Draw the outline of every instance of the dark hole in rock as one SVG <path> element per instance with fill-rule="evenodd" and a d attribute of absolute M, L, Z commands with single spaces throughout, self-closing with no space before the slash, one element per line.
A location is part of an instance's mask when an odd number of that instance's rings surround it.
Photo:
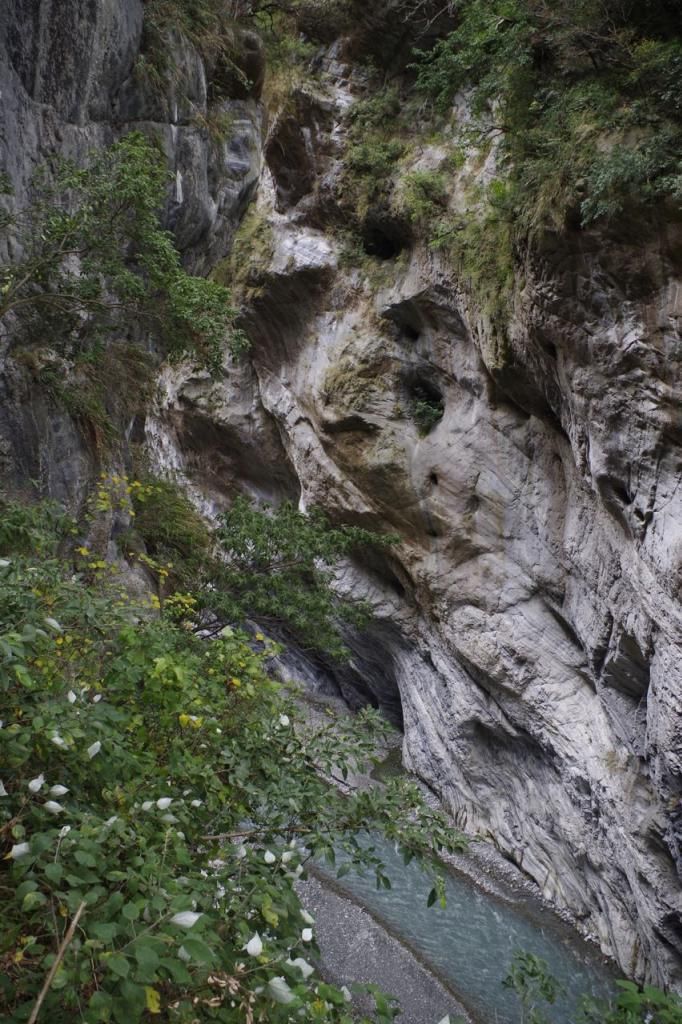
<path fill-rule="evenodd" d="M 408 340 L 412 342 L 418 341 L 421 335 L 420 331 L 415 327 L 409 324 L 405 324 L 402 329 L 402 333 L 404 337 Z"/>
<path fill-rule="evenodd" d="M 613 646 L 606 659 L 602 673 L 601 681 L 606 686 L 621 693 L 636 705 L 645 700 L 650 680 L 650 664 L 635 638 L 624 632 L 619 638 L 617 644 Z"/>
<path fill-rule="evenodd" d="M 614 481 L 612 485 L 612 491 L 615 497 L 624 505 L 630 505 L 632 502 L 632 498 L 624 486 Z"/>
<path fill-rule="evenodd" d="M 368 214 L 362 227 L 361 236 L 363 248 L 366 254 L 382 260 L 393 260 L 410 244 L 410 233 L 408 228 L 398 220 L 382 211 Z"/>
<path fill-rule="evenodd" d="M 442 418 L 445 410 L 445 402 L 443 392 L 430 376 L 426 373 L 416 370 L 409 373 L 404 380 L 411 417 L 418 427 L 420 433 L 423 437 L 430 432 Z"/>
<path fill-rule="evenodd" d="M 429 475 L 429 479 L 430 483 L 434 486 L 438 486 L 439 480 L 438 476 L 436 472 L 431 472 Z"/>
<path fill-rule="evenodd" d="M 655 930 L 667 944 L 678 951 L 682 951 L 682 916 L 674 912 L 665 915 L 661 921 L 660 927 Z"/>

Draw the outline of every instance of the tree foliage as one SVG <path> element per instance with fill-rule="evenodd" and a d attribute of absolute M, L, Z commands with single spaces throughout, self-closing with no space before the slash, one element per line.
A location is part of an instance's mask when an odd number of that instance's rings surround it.
<path fill-rule="evenodd" d="M 278 650 L 260 633 L 253 641 L 231 628 L 209 643 L 167 617 L 154 618 L 128 600 L 121 581 L 105 562 L 83 556 L 56 557 L 72 536 L 68 520 L 56 525 L 53 509 L 4 506 L 0 563 L 0 675 L 4 713 L 0 737 L 0 909 L 4 924 L 0 947 L 0 1016 L 8 1022 L 25 1021 L 44 995 L 39 1017 L 57 1024 L 74 1020 L 131 1023 L 158 1015 L 167 1021 L 285 1021 L 289 1019 L 351 1023 L 345 992 L 324 983 L 308 961 L 316 949 L 312 922 L 302 910 L 294 885 L 313 855 L 334 862 L 336 850 L 386 883 L 383 867 L 366 835 L 375 828 L 417 857 L 461 844 L 439 815 L 424 807 L 415 788 L 401 780 L 368 792 L 339 791 L 349 768 L 370 759 L 383 726 L 375 716 L 310 725 L 267 675 L 267 660 Z"/>
<path fill-rule="evenodd" d="M 206 596 L 207 605 L 221 617 L 237 622 L 249 614 L 261 622 L 283 627 L 302 646 L 340 658 L 346 653 L 339 626 L 344 622 L 362 626 L 368 620 L 368 610 L 358 602 L 338 599 L 331 586 L 339 562 L 366 546 L 385 546 L 395 539 L 350 526 L 333 527 L 320 510 L 312 509 L 308 515 L 300 512 L 288 502 L 275 509 L 260 509 L 239 498 L 222 520 L 216 536 L 222 553 L 221 568 L 216 577 L 214 591 Z"/>
<path fill-rule="evenodd" d="M 174 355 L 190 354 L 215 371 L 227 347 L 237 352 L 244 347 L 245 337 L 233 327 L 235 315 L 227 288 L 207 279 L 185 273 L 171 235 L 160 226 L 159 215 L 164 203 L 168 174 L 163 154 L 137 131 L 104 150 L 93 153 L 84 168 L 63 161 L 54 177 L 44 169 L 35 178 L 30 206 L 4 221 L 3 231 L 11 237 L 19 259 L 0 268 L 0 321 L 11 316 L 12 329 L 22 338 L 49 340 L 54 347 L 60 344 L 69 352 L 84 351 L 114 335 L 129 337 L 136 331 L 153 336 L 164 352 Z"/>
<path fill-rule="evenodd" d="M 457 29 L 419 57 L 418 86 L 442 109 L 449 108 L 457 91 L 469 90 L 476 120 L 468 135 L 482 142 L 499 137 L 516 186 L 516 214 L 528 229 L 549 222 L 561 223 L 566 211 L 576 206 L 584 225 L 603 217 L 613 218 L 644 203 L 669 197 L 679 201 L 682 191 L 679 164 L 682 151 L 682 42 L 675 4 L 660 0 L 645 4 L 630 0 L 579 0 L 569 12 L 544 0 L 464 0 Z"/>

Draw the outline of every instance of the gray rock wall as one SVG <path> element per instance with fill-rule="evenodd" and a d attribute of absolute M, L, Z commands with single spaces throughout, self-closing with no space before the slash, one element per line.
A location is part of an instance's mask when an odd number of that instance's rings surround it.
<path fill-rule="evenodd" d="M 370 600 L 377 619 L 366 635 L 348 637 L 356 656 L 343 671 L 294 665 L 326 687 L 334 684 L 353 705 L 369 700 L 404 725 L 404 762 L 438 793 L 462 827 L 484 834 L 631 974 L 678 985 L 682 982 L 682 921 L 680 828 L 682 688 L 680 580 L 681 527 L 679 226 L 651 230 L 638 249 L 591 233 L 570 233 L 519 268 L 514 313 L 504 345 L 452 269 L 425 245 L 361 269 L 348 269 L 333 225 L 345 110 L 353 92 L 353 69 L 329 59 L 324 94 L 299 104 L 316 147 L 297 190 L 282 188 L 291 178 L 281 146 L 262 181 L 256 209 L 269 245 L 258 252 L 244 297 L 244 322 L 253 342 L 251 369 L 238 371 L 253 398 L 248 416 L 229 397 L 238 379 L 232 370 L 211 392 L 224 430 L 230 424 L 234 444 L 252 452 L 248 479 L 222 477 L 223 501 L 233 488 L 259 494 L 250 481 L 294 473 L 303 507 L 322 506 L 332 518 L 401 534 L 393 551 L 345 568 L 337 582 L 340 591 Z M 151 422 L 156 438 L 177 454 L 189 434 L 180 421 L 199 401 L 180 374 L 173 374 Z M 418 390 L 443 398 L 444 416 L 425 437 L 415 425 L 410 406 Z M 190 452 L 176 463 L 200 491 L 222 498 Z M 265 412 L 279 430 L 254 449 L 253 440 Z M 293 493 L 282 480 L 279 496 Z"/>
<path fill-rule="evenodd" d="M 145 70 L 143 27 L 144 4 L 139 0 L 9 0 L 0 7 L 0 171 L 8 175 L 15 193 L 6 203 L 16 212 L 29 203 L 31 179 L 38 169 L 53 169 L 61 157 L 84 163 L 89 152 L 106 146 L 134 129 L 160 141 L 167 155 L 170 181 L 164 223 L 174 234 L 185 264 L 192 272 L 205 273 L 227 252 L 235 230 L 253 194 L 260 170 L 262 114 L 255 83 L 253 94 L 222 81 L 208 92 L 217 68 L 208 68 L 194 44 L 175 32 L 167 38 L 165 56 L 172 73 L 161 88 Z M 40 389 L 11 351 L 11 330 L 0 325 L 0 476 L 6 488 L 36 490 L 78 506 L 99 463 L 90 437 Z M 125 461 L 132 424 L 122 423 L 117 458 Z M 16 240 L 11 234 L 5 247 L 0 239 L 0 257 L 16 255 Z M 50 337 L 34 339 L 36 357 L 49 353 Z M 222 118 L 229 130 L 213 135 L 206 125 Z"/>

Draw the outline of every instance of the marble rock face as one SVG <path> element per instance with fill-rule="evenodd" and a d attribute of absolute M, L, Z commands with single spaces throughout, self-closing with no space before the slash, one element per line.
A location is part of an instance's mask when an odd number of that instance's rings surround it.
<path fill-rule="evenodd" d="M 662 982 L 682 983 L 681 806 L 682 774 L 681 539 L 680 296 L 677 229 L 660 229 L 637 253 L 584 232 L 566 235 L 526 264 L 505 346 L 452 272 L 428 247 L 414 242 L 363 270 L 346 269 L 333 227 L 343 129 L 354 74 L 331 48 L 325 92 L 298 102 L 299 122 L 275 125 L 278 142 L 261 181 L 255 212 L 270 232 L 267 259 L 259 253 L 256 288 L 244 291 L 244 323 L 253 343 L 247 391 L 252 411 L 230 397 L 244 369 L 227 368 L 224 382 L 211 386 L 218 422 L 237 450 L 250 453 L 248 474 L 236 468 L 221 486 L 255 494 L 254 478 L 272 483 L 261 491 L 324 508 L 333 519 L 400 534 L 400 544 L 342 568 L 338 591 L 370 601 L 376 618 L 366 633 L 348 635 L 354 660 L 342 668 L 306 664 L 303 655 L 290 655 L 290 672 L 343 694 L 353 707 L 371 701 L 404 728 L 404 762 L 434 790 L 464 828 L 484 834 L 628 971 Z M 150 422 L 182 439 L 178 410 L 197 406 L 177 380 L 181 402 L 167 401 Z M 443 409 L 442 418 L 425 435 L 414 422 L 414 398 L 425 397 Z M 181 461 L 195 487 L 216 491 L 192 455 Z M 290 167 L 308 139 L 303 175 L 293 183 Z M 268 440 L 253 445 L 268 420 Z"/>
<path fill-rule="evenodd" d="M 262 111 L 256 74 L 252 92 L 235 86 L 218 67 L 208 67 L 195 47 L 178 33 L 169 36 L 165 58 L 174 71 L 165 87 L 159 88 L 147 74 L 142 0 L 9 0 L 0 6 L 0 169 L 12 182 L 13 195 L 4 201 L 13 213 L 29 204 L 31 180 L 38 169 L 49 172 L 61 157 L 84 163 L 88 155 L 136 129 L 159 142 L 167 155 L 170 184 L 163 217 L 165 226 L 173 232 L 185 265 L 193 272 L 205 273 L 226 254 L 237 226 L 257 185 L 261 162 Z M 30 480 L 42 491 L 75 506 L 86 492 L 96 465 L 90 438 L 84 437 L 67 415 L 39 394 L 24 366 L 11 358 L 11 329 L 0 328 L 0 474 L 6 486 L 20 489 Z M 16 256 L 16 240 L 9 236 L 7 253 L 0 239 L 0 258 Z M 34 348 L 49 354 L 50 338 L 35 338 Z M 243 39 L 246 61 L 253 61 L 253 42 Z M 221 134 L 209 130 L 212 123 L 225 123 L 229 128 Z"/>

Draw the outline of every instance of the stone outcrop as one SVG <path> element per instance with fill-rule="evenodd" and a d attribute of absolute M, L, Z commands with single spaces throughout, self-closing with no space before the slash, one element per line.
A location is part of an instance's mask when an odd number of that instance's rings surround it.
<path fill-rule="evenodd" d="M 243 74 L 228 76 L 218 64 L 208 65 L 195 45 L 173 31 L 164 40 L 164 58 L 170 74 L 160 82 L 149 73 L 149 55 L 145 49 L 142 0 L 68 0 L 11 0 L 0 9 L 0 170 L 12 181 L 13 195 L 5 200 L 11 210 L 22 210 L 29 200 L 31 180 L 38 169 L 53 169 L 60 158 L 82 163 L 90 153 L 137 129 L 159 142 L 167 155 L 171 183 L 164 218 L 190 271 L 204 273 L 228 252 L 231 239 L 257 184 L 261 162 L 262 109 L 257 99 L 262 85 L 263 57 L 258 39 L 247 32 L 235 42 L 244 62 Z M 32 480 L 39 489 L 76 507 L 86 492 L 98 462 L 90 439 L 36 386 L 25 366 L 10 357 L 10 335 L 0 327 L 0 474 L 6 487 L 23 488 Z M 133 424 L 121 423 L 123 457 Z M 49 339 L 36 339 L 36 354 L 49 347 Z M 254 75 L 251 88 L 244 86 L 247 73 Z"/>
<path fill-rule="evenodd" d="M 261 403 L 247 420 L 230 396 L 242 370 L 232 370 L 218 387 L 221 430 L 227 414 L 237 448 L 254 454 L 247 479 L 234 474 L 231 485 L 256 493 L 249 479 L 270 480 L 287 465 L 279 495 L 290 497 L 292 471 L 304 506 L 320 505 L 333 519 L 400 534 L 400 545 L 340 574 L 339 589 L 372 602 L 376 619 L 365 635 L 349 636 L 354 661 L 343 669 L 315 666 L 307 674 L 320 685 L 336 686 L 353 705 L 369 700 L 404 726 L 404 762 L 440 795 L 464 829 L 483 832 L 560 907 L 569 911 L 629 973 L 680 984 L 682 959 L 680 823 L 682 690 L 680 582 L 680 336 L 679 227 L 652 230 L 641 251 L 587 232 L 568 233 L 518 269 L 515 309 L 504 343 L 446 262 L 422 243 L 356 270 L 345 268 L 331 210 L 352 73 L 331 51 L 325 97 L 299 102 L 297 126 L 277 122 L 255 211 L 270 241 L 245 276 L 243 321 L 253 343 L 250 384 Z M 443 417 L 424 437 L 412 415 L 414 397 L 426 395 L 443 406 Z M 285 174 L 288 143 L 297 154 L 305 138 L 318 140 L 293 191 Z M 278 440 L 252 447 L 264 411 L 278 427 Z M 329 122 L 330 89 L 335 109 L 329 134 L 320 133 L 321 109 Z M 162 425 L 178 417 L 171 401 L 158 411 Z"/>
<path fill-rule="evenodd" d="M 338 173 L 344 147 L 343 114 L 353 100 L 357 74 L 337 43 L 321 59 L 326 91 L 301 90 L 285 113 L 273 119 L 262 149 L 267 161 L 250 217 L 258 220 L 241 265 L 227 268 L 242 294 L 243 324 L 253 343 L 247 364 L 228 365 L 217 383 L 186 366 L 164 368 L 145 434 L 152 464 L 182 480 L 209 515 L 240 491 L 271 502 L 287 498 L 324 508 L 332 519 L 400 535 L 395 547 L 343 567 L 337 587 L 372 604 L 375 619 L 367 633 L 347 636 L 355 656 L 349 666 L 312 665 L 294 651 L 295 670 L 357 705 L 370 700 L 404 727 L 404 762 L 438 794 L 463 828 L 484 833 L 560 907 L 568 911 L 630 974 L 682 985 L 682 637 L 681 336 L 680 225 L 651 225 L 638 246 L 591 231 L 552 237 L 516 268 L 515 305 L 503 339 L 446 260 L 415 237 L 395 239 L 396 224 L 370 223 L 363 265 L 349 267 L 337 227 L 344 214 Z M 2 38 L 10 59 L 0 70 L 5 115 L 0 143 L 21 196 L 34 165 L 57 151 L 78 158 L 134 125 L 159 131 L 177 180 L 166 214 L 190 267 L 204 271 L 224 255 L 258 178 L 260 113 L 255 97 L 223 99 L 235 117 L 228 137 L 217 146 L 192 117 L 208 110 L 206 67 L 189 42 L 175 42 L 185 89 L 159 98 L 134 80 L 143 13 L 138 0 L 63 4 L 16 2 L 0 11 Z M 83 487 L 90 451 L 69 420 L 35 397 L 6 359 L 0 386 L 0 463 L 6 478 L 37 479 L 55 497 L 70 498 Z M 425 434 L 415 420 L 414 402 L 425 397 L 444 414 Z M 415 167 L 430 166 L 428 149 L 415 158 Z M 78 48 L 58 43 L 77 35 Z"/>

